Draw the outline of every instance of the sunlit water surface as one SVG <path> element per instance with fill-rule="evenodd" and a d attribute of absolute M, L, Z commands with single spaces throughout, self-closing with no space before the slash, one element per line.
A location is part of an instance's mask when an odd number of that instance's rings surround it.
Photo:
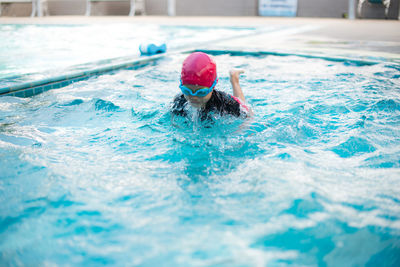
<path fill-rule="evenodd" d="M 119 266 L 352 266 L 400 266 L 400 68 L 386 65 L 360 66 L 353 64 L 295 57 L 252 57 L 221 55 L 215 56 L 218 66 L 220 90 L 231 92 L 227 70 L 233 67 L 243 68 L 247 72 L 241 78 L 243 90 L 255 114 L 252 120 L 242 121 L 231 117 L 218 118 L 212 123 L 172 118 L 169 112 L 170 101 L 178 92 L 179 70 L 185 55 L 177 55 L 140 70 L 125 70 L 97 77 L 26 99 L 7 97 L 0 98 L 0 259 L 1 265 L 54 266 L 114 265 Z"/>
<path fill-rule="evenodd" d="M 20 75 L 33 74 L 32 78 L 40 79 L 50 77 L 55 74 L 59 74 L 59 70 L 74 65 L 113 58 L 129 56 L 139 56 L 139 44 L 153 43 L 158 44 L 166 43 L 167 51 L 186 47 L 198 43 L 207 43 L 226 38 L 254 33 L 257 28 L 247 27 L 211 27 L 163 25 L 143 23 L 113 23 L 108 24 L 54 25 L 43 25 L 39 24 L 33 25 L 0 25 L 0 79 L 10 78 L 21 79 Z M 267 30 L 274 27 L 266 27 Z M 0 88 L 2 81 L 0 80 Z"/>

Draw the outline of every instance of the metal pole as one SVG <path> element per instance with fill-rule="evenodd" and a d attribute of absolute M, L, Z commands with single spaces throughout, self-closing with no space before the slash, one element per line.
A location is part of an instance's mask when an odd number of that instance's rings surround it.
<path fill-rule="evenodd" d="M 135 16 L 135 10 L 136 12 L 135 5 L 135 0 L 131 0 L 130 3 L 130 9 L 129 16 Z"/>
<path fill-rule="evenodd" d="M 91 4 L 90 0 L 86 0 L 86 9 L 85 16 L 90 16 L 91 12 Z"/>
<path fill-rule="evenodd" d="M 42 5 L 42 1 L 41 0 L 37 0 L 37 9 L 38 7 L 37 12 L 38 17 L 42 17 L 43 15 Z"/>
<path fill-rule="evenodd" d="M 348 11 L 348 19 L 354 20 L 356 16 L 355 15 L 355 0 L 349 0 Z"/>
<path fill-rule="evenodd" d="M 168 0 L 168 15 L 171 16 L 175 16 L 176 14 L 175 15 L 176 11 L 176 5 L 175 0 Z"/>
<path fill-rule="evenodd" d="M 398 20 L 400 20 L 400 0 L 398 4 L 399 5 L 398 16 Z"/>
<path fill-rule="evenodd" d="M 38 6 L 37 0 L 32 0 L 32 8 L 31 17 L 35 17 L 37 14 L 37 7 L 38 9 L 37 4 Z"/>

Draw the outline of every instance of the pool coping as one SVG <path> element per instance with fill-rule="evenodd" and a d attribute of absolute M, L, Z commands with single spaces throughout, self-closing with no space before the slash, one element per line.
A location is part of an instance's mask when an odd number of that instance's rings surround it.
<path fill-rule="evenodd" d="M 219 47 L 211 49 L 201 48 L 197 49 L 193 48 L 187 49 L 182 49 L 165 53 L 148 56 L 130 56 L 92 62 L 73 66 L 66 69 L 67 74 L 14 85 L 4 87 L 0 89 L 0 96 L 30 97 L 44 92 L 49 90 L 62 88 L 76 82 L 86 80 L 92 77 L 101 75 L 123 69 L 139 69 L 149 65 L 151 63 L 155 63 L 160 60 L 173 54 L 182 53 L 189 53 L 199 51 L 215 55 L 228 54 L 236 56 L 295 56 L 299 57 L 320 59 L 337 62 L 347 62 L 359 65 L 367 65 L 384 64 L 400 66 L 400 64 L 387 58 L 358 58 L 342 56 L 326 55 L 322 55 L 310 53 L 276 51 L 266 51 L 254 49 L 234 49 Z"/>

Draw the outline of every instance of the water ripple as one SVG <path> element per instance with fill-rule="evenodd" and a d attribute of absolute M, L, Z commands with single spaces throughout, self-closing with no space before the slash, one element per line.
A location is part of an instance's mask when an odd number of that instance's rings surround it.
<path fill-rule="evenodd" d="M 381 64 L 370 66 L 294 57 L 265 56 L 260 58 L 222 55 L 214 56 L 220 69 L 218 89 L 230 92 L 228 72 L 231 66 L 246 66 L 246 73 L 241 82 L 247 99 L 256 115 L 248 121 L 227 117 L 216 117 L 210 122 L 201 122 L 194 116 L 186 119 L 170 117 L 169 104 L 178 91 L 180 65 L 186 55 L 177 54 L 156 65 L 151 65 L 140 71 L 126 70 L 97 77 L 27 99 L 8 97 L 0 98 L 0 214 L 0 261 L 6 265 L 62 265 L 66 262 L 76 266 L 91 265 L 239 266 L 312 265 L 331 266 L 354 265 L 376 265 L 397 266 L 399 262 L 400 200 L 400 157 L 400 129 L 398 68 Z"/>

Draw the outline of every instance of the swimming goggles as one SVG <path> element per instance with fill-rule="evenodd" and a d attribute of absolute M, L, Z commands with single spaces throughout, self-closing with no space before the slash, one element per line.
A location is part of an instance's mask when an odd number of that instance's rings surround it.
<path fill-rule="evenodd" d="M 192 90 L 182 84 L 182 80 L 179 87 L 181 90 L 183 94 L 188 95 L 200 97 L 204 97 L 210 93 L 212 91 L 216 84 L 218 79 L 216 78 L 211 87 L 207 88 L 207 87 L 200 89 L 199 89 L 194 93 L 193 94 Z"/>

